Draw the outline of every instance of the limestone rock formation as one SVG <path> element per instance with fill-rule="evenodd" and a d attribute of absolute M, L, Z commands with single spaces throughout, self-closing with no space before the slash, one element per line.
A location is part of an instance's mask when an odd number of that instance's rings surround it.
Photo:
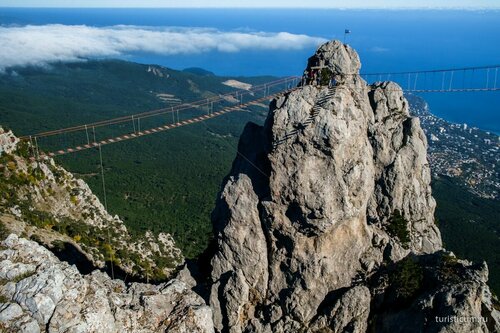
<path fill-rule="evenodd" d="M 135 283 L 125 285 L 123 281 L 110 279 L 106 274 L 96 271 L 91 274 L 82 276 L 75 267 L 60 261 L 49 251 L 36 243 L 11 234 L 1 245 L 0 256 L 0 292 L 2 296 L 0 303 L 0 328 L 10 332 L 101 332 L 105 333 L 118 332 L 143 333 L 164 331 L 182 333 L 190 333 L 194 332 L 207 333 L 213 332 L 212 315 L 211 311 L 202 298 L 189 289 L 185 283 L 175 279 L 163 284 L 154 285 Z"/>
<path fill-rule="evenodd" d="M 441 251 L 433 254 L 404 259 L 389 269 L 382 270 L 376 274 L 371 281 L 373 298 L 370 318 L 373 330 L 377 332 L 479 332 L 500 332 L 500 314 L 498 310 L 498 300 L 494 299 L 486 283 L 488 279 L 488 270 L 486 264 L 473 264 L 467 261 L 457 259 L 453 254 Z M 403 282 L 406 277 L 413 278 L 407 282 Z M 412 290 L 420 284 L 420 288 Z"/>
<path fill-rule="evenodd" d="M 370 311 L 377 291 L 385 296 L 386 288 L 369 282 L 388 267 L 398 266 L 401 259 L 433 254 L 442 249 L 441 237 L 433 218 L 435 202 L 431 194 L 429 166 L 426 157 L 427 144 L 418 119 L 409 116 L 408 105 L 399 86 L 388 81 L 368 85 L 359 77 L 360 61 L 354 49 L 337 41 L 332 41 L 321 46 L 309 61 L 307 71 L 319 66 L 321 75 L 335 76 L 338 85 L 334 87 L 307 85 L 273 100 L 264 127 L 248 124 L 239 142 L 239 154 L 224 184 L 212 217 L 216 234 L 216 249 L 212 261 L 212 286 L 210 302 L 213 310 L 216 329 L 221 332 L 366 332 L 376 314 Z M 484 278 L 477 281 L 473 292 L 487 289 Z M 408 288 L 412 298 L 423 290 L 419 288 Z M 475 299 L 476 305 L 488 299 L 480 297 Z M 329 78 L 322 77 L 319 81 L 328 84 Z M 383 326 L 381 331 L 392 332 L 390 328 Z M 464 309 L 464 314 L 478 314 Z M 449 289 L 440 295 L 451 294 Z M 397 314 L 394 323 L 403 315 Z"/>
<path fill-rule="evenodd" d="M 3 194 L 0 198 L 0 221 L 12 232 L 32 238 L 49 247 L 67 247 L 61 250 L 68 252 L 68 248 L 74 249 L 97 267 L 102 268 L 112 260 L 114 265 L 128 274 L 140 277 L 166 277 L 172 274 L 183 261 L 181 251 L 177 248 L 171 235 L 164 233 L 154 235 L 148 232 L 142 236 L 133 238 L 119 217 L 110 215 L 98 198 L 94 195 L 86 183 L 56 164 L 53 159 L 47 158 L 35 160 L 31 158 L 31 148 L 27 142 L 21 142 L 9 131 L 3 131 L 0 127 L 0 190 Z M 159 260 L 163 266 L 158 265 Z"/>
<path fill-rule="evenodd" d="M 13 135 L 14 134 L 10 131 L 6 131 L 2 128 L 0 126 L 0 154 L 5 153 L 9 154 L 13 152 L 16 148 L 19 141 L 19 139 Z"/>

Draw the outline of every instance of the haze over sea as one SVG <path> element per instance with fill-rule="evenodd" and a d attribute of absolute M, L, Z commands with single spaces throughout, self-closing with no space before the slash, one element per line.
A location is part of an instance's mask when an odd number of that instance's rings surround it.
<path fill-rule="evenodd" d="M 347 42 L 359 52 L 363 64 L 362 72 L 374 72 L 420 70 L 500 64 L 500 10 L 358 10 L 312 9 L 80 9 L 54 9 L 0 8 L 0 24 L 4 26 L 45 25 L 49 24 L 82 25 L 97 27 L 124 25 L 155 27 L 190 27 L 212 28 L 226 32 L 286 32 L 330 39 L 343 39 L 344 28 L 353 32 L 347 37 Z M 220 75 L 248 76 L 253 75 L 301 75 L 307 57 L 313 53 L 315 47 L 311 46 L 297 50 L 241 50 L 237 52 L 225 52 L 211 51 L 191 54 L 163 55 L 140 52 L 119 55 L 114 57 L 145 63 L 158 64 L 177 69 L 200 67 Z M 500 133 L 500 92 L 482 92 L 478 93 L 429 93 L 421 95 L 429 102 L 432 113 L 453 122 L 464 123 Z M 500 74 L 496 85 L 500 86 Z"/>

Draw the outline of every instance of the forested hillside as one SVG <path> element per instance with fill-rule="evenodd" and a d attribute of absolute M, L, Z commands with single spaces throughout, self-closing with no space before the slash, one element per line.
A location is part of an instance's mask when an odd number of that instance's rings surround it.
<path fill-rule="evenodd" d="M 500 204 L 498 200 L 481 198 L 475 195 L 459 184 L 457 180 L 443 175 L 434 179 L 432 184 L 433 194 L 437 202 L 436 214 L 437 222 L 442 234 L 444 244 L 447 249 L 454 252 L 457 256 L 477 262 L 487 261 L 490 273 L 489 284 L 496 293 L 500 293 L 500 243 L 498 217 L 500 213 Z"/>
<path fill-rule="evenodd" d="M 267 112 L 264 107 L 255 107 L 253 112 L 238 112 L 204 122 L 138 139 L 102 147 L 108 205 L 111 214 L 118 214 L 132 231 L 140 232 L 149 229 L 155 232 L 164 231 L 171 233 L 187 257 L 195 256 L 205 249 L 211 233 L 210 214 L 223 177 L 227 174 L 235 154 L 238 137 L 247 121 L 262 122 Z M 223 84 L 228 78 L 212 76 L 200 71 L 187 71 L 181 72 L 162 67 L 142 65 L 123 61 L 91 61 L 83 63 L 58 64 L 46 69 L 21 69 L 0 76 L 0 123 L 14 130 L 18 136 L 121 116 L 205 98 L 236 90 Z M 102 198 L 102 188 L 97 149 L 57 158 L 59 163 L 89 183 L 93 191 Z M 69 146 L 77 142 L 75 137 L 61 137 L 42 139 L 38 142 L 42 148 L 51 149 Z M 100 128 L 96 130 L 97 139 L 104 138 L 114 131 L 132 129 L 132 123 L 126 123 L 117 128 Z M 241 78 L 230 78 L 256 84 L 271 81 L 271 77 Z M 171 121 L 170 115 L 165 115 L 165 122 Z"/>

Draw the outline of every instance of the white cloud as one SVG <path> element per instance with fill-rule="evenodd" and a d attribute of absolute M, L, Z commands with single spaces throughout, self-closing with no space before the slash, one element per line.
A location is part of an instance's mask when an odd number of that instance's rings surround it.
<path fill-rule="evenodd" d="M 44 26 L 0 27 L 0 70 L 4 70 L 9 67 L 31 65 L 42 66 L 52 62 L 63 61 L 74 61 L 94 57 L 114 57 L 141 52 L 165 55 L 194 54 L 213 51 L 226 52 L 237 52 L 247 50 L 296 50 L 316 46 L 325 41 L 321 38 L 283 32 L 276 33 L 256 32 L 225 32 L 207 28 L 178 28 L 170 27 L 158 28 L 130 26 L 95 27 L 79 25 L 42 25 Z"/>

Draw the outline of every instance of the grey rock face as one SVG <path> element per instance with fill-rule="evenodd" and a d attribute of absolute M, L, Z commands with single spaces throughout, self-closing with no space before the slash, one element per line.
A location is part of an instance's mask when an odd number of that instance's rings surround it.
<path fill-rule="evenodd" d="M 374 279 L 377 286 L 373 291 L 373 296 L 371 320 L 375 332 L 399 332 L 403 333 L 422 332 L 498 332 L 500 328 L 500 312 L 494 309 L 492 295 L 486 283 L 488 279 L 488 271 L 485 263 L 473 265 L 469 262 L 456 259 L 452 253 L 440 252 L 429 255 L 424 255 L 413 258 L 422 272 L 421 279 L 421 288 L 405 299 L 398 299 L 395 295 L 400 288 L 397 281 L 385 272 Z M 418 274 L 414 274 L 412 281 L 418 280 Z"/>
<path fill-rule="evenodd" d="M 211 305 L 217 330 L 223 332 L 366 332 L 372 297 L 367 282 L 384 264 L 397 262 L 410 253 L 417 255 L 433 253 L 442 248 L 441 238 L 433 218 L 435 202 L 431 195 L 429 167 L 426 158 L 426 141 L 417 118 L 409 117 L 407 103 L 399 86 L 389 81 L 368 86 L 357 74 L 360 67 L 358 55 L 349 47 L 336 41 L 323 44 L 309 61 L 308 69 L 319 63 L 340 77 L 338 86 L 331 88 L 306 85 L 273 101 L 264 128 L 251 124 L 246 127 L 239 144 L 239 154 L 221 192 L 213 217 L 216 233 L 217 249 L 213 258 Z"/>
<path fill-rule="evenodd" d="M 17 144 L 19 141 L 19 139 L 13 135 L 14 134 L 10 131 L 6 131 L 2 128 L 0 126 L 0 156 L 3 152 L 8 153 L 12 153 L 16 148 Z"/>
<path fill-rule="evenodd" d="M 175 279 L 161 285 L 153 285 L 133 283 L 127 287 L 121 280 L 112 280 L 106 274 L 96 271 L 89 275 L 82 276 L 75 267 L 59 261 L 51 252 L 37 244 L 12 234 L 2 244 L 0 268 L 3 280 L 7 282 L 0 289 L 0 294 L 9 301 L 0 305 L 0 321 L 4 328 L 10 331 L 31 332 L 135 332 L 200 332 L 208 333 L 213 332 L 212 313 L 201 297 L 190 290 L 185 283 Z"/>

